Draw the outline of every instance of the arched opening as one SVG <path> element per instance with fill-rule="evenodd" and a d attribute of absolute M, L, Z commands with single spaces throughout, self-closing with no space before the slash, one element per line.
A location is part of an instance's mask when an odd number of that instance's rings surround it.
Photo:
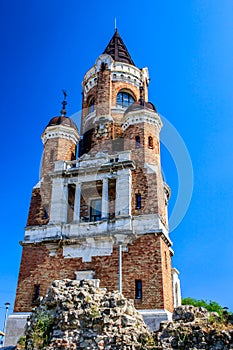
<path fill-rule="evenodd" d="M 153 139 L 150 135 L 148 138 L 148 148 L 153 149 Z"/>
<path fill-rule="evenodd" d="M 117 94 L 116 101 L 116 105 L 117 107 L 126 108 L 130 106 L 131 104 L 135 102 L 135 100 L 134 98 L 129 92 L 125 91 L 121 91 Z"/>
<path fill-rule="evenodd" d="M 95 98 L 93 97 L 91 97 L 88 104 L 88 113 L 90 113 L 94 112 L 95 108 Z"/>

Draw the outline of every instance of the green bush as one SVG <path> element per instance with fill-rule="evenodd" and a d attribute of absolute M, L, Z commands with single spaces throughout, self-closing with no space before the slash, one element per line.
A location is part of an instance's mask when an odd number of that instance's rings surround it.
<path fill-rule="evenodd" d="M 216 312 L 219 314 L 220 318 L 222 318 L 226 315 L 232 314 L 231 313 L 226 311 L 226 308 L 223 308 L 221 305 L 214 301 L 208 301 L 201 299 L 202 300 L 198 300 L 194 298 L 187 297 L 182 299 L 182 305 L 192 305 L 196 307 L 202 307 L 206 308 L 209 312 Z"/>
<path fill-rule="evenodd" d="M 47 312 L 40 312 L 42 313 L 37 312 L 36 315 L 36 321 L 33 328 L 32 335 L 32 340 L 34 345 L 39 349 L 46 345 L 48 345 L 50 334 L 52 327 L 52 322 L 50 314 Z"/>

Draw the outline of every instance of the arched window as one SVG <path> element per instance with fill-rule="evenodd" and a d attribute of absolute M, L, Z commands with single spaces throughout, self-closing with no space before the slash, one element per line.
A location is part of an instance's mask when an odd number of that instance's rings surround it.
<path fill-rule="evenodd" d="M 116 106 L 119 107 L 126 108 L 132 104 L 135 100 L 129 93 L 124 91 L 120 91 L 117 95 L 116 102 Z"/>
<path fill-rule="evenodd" d="M 92 97 L 89 102 L 88 105 L 88 113 L 90 113 L 94 112 L 95 108 L 95 99 L 96 98 Z"/>
<path fill-rule="evenodd" d="M 140 148 L 140 138 L 141 137 L 137 136 L 135 138 L 135 146 L 136 148 Z"/>
<path fill-rule="evenodd" d="M 148 138 L 148 148 L 154 149 L 153 148 L 153 139 L 150 135 Z"/>

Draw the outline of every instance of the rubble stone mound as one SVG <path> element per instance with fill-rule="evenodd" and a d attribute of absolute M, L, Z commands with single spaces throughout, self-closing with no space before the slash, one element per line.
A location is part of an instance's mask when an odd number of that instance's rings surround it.
<path fill-rule="evenodd" d="M 115 291 L 110 293 L 105 289 L 94 287 L 92 280 L 63 280 L 59 281 L 54 281 L 52 285 L 38 307 L 34 309 L 28 323 L 26 331 L 26 343 L 25 350 L 39 349 L 50 350 L 55 349 L 59 350 L 66 349 L 96 349 L 100 350 L 117 349 L 145 349 L 147 344 L 152 337 L 141 316 L 134 307 L 133 302 L 125 299 L 121 293 Z"/>
<path fill-rule="evenodd" d="M 173 322 L 163 322 L 158 332 L 153 333 L 155 345 L 154 349 L 162 349 L 171 350 L 175 349 L 194 350 L 202 349 L 203 350 L 222 350 L 233 349 L 233 331 L 232 324 L 226 323 L 220 319 L 219 315 L 215 312 L 208 312 L 204 307 L 195 307 L 191 305 L 185 305 L 175 308 L 173 315 Z"/>
<path fill-rule="evenodd" d="M 196 319 L 208 319 L 209 317 L 209 312 L 203 307 L 195 307 L 191 305 L 183 305 L 176 308 L 175 308 L 172 319 L 175 321 L 191 322 L 194 321 Z"/>

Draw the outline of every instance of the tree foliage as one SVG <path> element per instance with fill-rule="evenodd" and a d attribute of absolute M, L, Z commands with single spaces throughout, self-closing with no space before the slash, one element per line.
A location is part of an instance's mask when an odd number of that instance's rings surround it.
<path fill-rule="evenodd" d="M 196 307 L 202 307 L 206 308 L 209 312 L 217 312 L 221 317 L 225 314 L 223 313 L 228 313 L 227 310 L 227 308 L 221 306 L 221 305 L 214 301 L 207 301 L 202 299 L 200 300 L 195 299 L 195 298 L 188 297 L 182 299 L 182 304 L 185 305 L 192 305 Z"/>

